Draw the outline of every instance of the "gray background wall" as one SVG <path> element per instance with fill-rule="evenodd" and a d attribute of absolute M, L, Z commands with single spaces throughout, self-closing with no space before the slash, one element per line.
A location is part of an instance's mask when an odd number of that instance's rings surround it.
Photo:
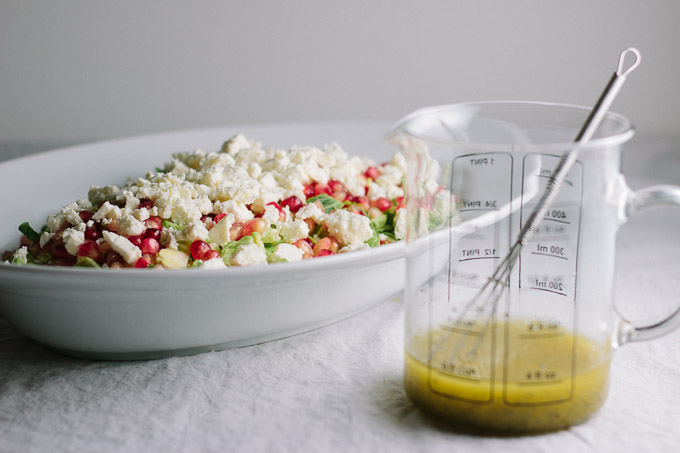
<path fill-rule="evenodd" d="M 508 99 L 542 100 L 591 105 L 615 68 L 619 51 L 634 44 L 643 52 L 643 64 L 631 78 L 613 109 L 632 118 L 641 136 L 680 137 L 680 2 L 671 0 L 565 1 L 532 0 L 420 1 L 355 0 L 331 1 L 42 1 L 0 0 L 0 143 L 68 143 L 169 130 L 243 123 L 347 119 L 396 119 L 415 108 L 426 105 L 473 100 Z"/>

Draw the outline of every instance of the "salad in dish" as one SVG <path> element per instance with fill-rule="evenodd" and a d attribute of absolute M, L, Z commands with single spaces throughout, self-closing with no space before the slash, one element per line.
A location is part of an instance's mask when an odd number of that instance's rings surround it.
<path fill-rule="evenodd" d="M 295 146 L 287 150 L 268 148 L 242 135 L 237 135 L 226 141 L 219 152 L 196 151 L 175 154 L 171 161 L 140 178 L 132 179 L 122 186 L 91 187 L 87 197 L 65 206 L 58 212 L 48 216 L 45 225 L 37 230 L 27 223 L 20 224 L 21 244 L 17 249 L 3 252 L 2 261 L 22 265 L 30 264 L 103 268 L 218 269 L 234 266 L 262 265 L 303 260 L 371 248 L 404 239 L 406 228 L 404 198 L 405 159 L 399 152 L 388 162 L 378 164 L 368 159 L 349 156 L 337 143 L 321 147 Z"/>

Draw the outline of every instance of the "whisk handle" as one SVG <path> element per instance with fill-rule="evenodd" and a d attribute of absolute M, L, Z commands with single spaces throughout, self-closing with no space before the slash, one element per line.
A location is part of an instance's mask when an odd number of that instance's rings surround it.
<path fill-rule="evenodd" d="M 617 69 L 612 76 L 592 109 L 582 127 L 574 140 L 577 146 L 563 154 L 553 172 L 537 205 L 537 209 L 534 209 L 519 233 L 517 242 L 522 246 L 526 245 L 537 229 L 559 193 L 562 183 L 575 162 L 581 147 L 588 143 L 601 123 L 628 76 L 640 63 L 641 56 L 638 50 L 631 47 L 621 52 Z M 629 54 L 634 55 L 634 61 L 626 67 L 626 59 Z"/>

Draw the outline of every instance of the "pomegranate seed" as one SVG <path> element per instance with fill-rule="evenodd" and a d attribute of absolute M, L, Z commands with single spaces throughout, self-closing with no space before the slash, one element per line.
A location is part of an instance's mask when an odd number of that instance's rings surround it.
<path fill-rule="evenodd" d="M 101 252 L 99 246 L 96 242 L 91 240 L 87 240 L 80 245 L 78 249 L 78 255 L 91 258 L 95 261 L 99 261 L 102 257 Z"/>
<path fill-rule="evenodd" d="M 145 225 L 146 227 L 151 229 L 162 230 L 162 220 L 159 216 L 155 216 L 149 218 L 145 220 Z"/>
<path fill-rule="evenodd" d="M 204 257 L 204 261 L 206 261 L 210 259 L 219 258 L 220 256 L 218 251 L 211 249 Z"/>
<path fill-rule="evenodd" d="M 64 246 L 64 244 L 56 244 L 52 249 L 52 254 L 55 258 L 66 259 L 71 257 L 71 256 Z"/>
<path fill-rule="evenodd" d="M 367 215 L 368 217 L 372 219 L 374 219 L 381 216 L 382 215 L 382 211 L 376 207 L 372 207 L 368 210 Z"/>
<path fill-rule="evenodd" d="M 364 211 L 362 210 L 360 206 L 356 205 L 352 205 L 347 208 L 347 210 L 350 212 L 356 214 L 364 215 Z"/>
<path fill-rule="evenodd" d="M 212 249 L 209 244 L 204 241 L 200 240 L 196 240 L 191 243 L 190 248 L 190 254 L 194 260 L 204 260 L 205 256 L 209 254 Z"/>
<path fill-rule="evenodd" d="M 156 239 L 152 238 L 146 238 L 141 241 L 140 248 L 143 254 L 150 255 L 155 255 L 160 249 L 160 244 Z M 151 231 L 157 231 L 156 229 Z"/>
<path fill-rule="evenodd" d="M 267 228 L 267 222 L 264 220 L 260 218 L 255 218 L 251 220 L 249 220 L 245 225 L 247 231 L 248 227 L 252 232 L 256 232 L 261 233 L 265 232 Z"/>
<path fill-rule="evenodd" d="M 329 180 L 328 185 L 331 190 L 331 192 L 346 191 L 346 188 L 344 184 L 336 180 Z"/>
<path fill-rule="evenodd" d="M 343 191 L 334 191 L 332 195 L 333 198 L 340 201 L 345 201 L 347 198 L 347 192 Z"/>
<path fill-rule="evenodd" d="M 385 211 L 391 208 L 392 204 L 390 200 L 384 197 L 380 197 L 372 201 L 371 204 L 372 206 L 377 208 L 381 211 Z"/>
<path fill-rule="evenodd" d="M 90 211 L 86 210 L 81 210 L 79 213 L 80 218 L 85 222 L 87 222 L 91 219 L 94 214 Z"/>
<path fill-rule="evenodd" d="M 142 238 L 141 235 L 137 235 L 133 236 L 130 236 L 126 238 L 134 245 L 138 247 L 140 247 L 142 242 Z"/>
<path fill-rule="evenodd" d="M 138 209 L 147 208 L 145 209 L 150 209 L 154 206 L 154 202 L 153 200 L 145 199 L 141 199 L 140 202 L 139 206 L 138 204 Z"/>
<path fill-rule="evenodd" d="M 314 245 L 313 250 L 315 256 L 320 256 L 321 252 L 325 251 L 329 251 L 334 253 L 338 251 L 339 245 L 338 241 L 334 238 L 329 236 L 321 239 Z"/>
<path fill-rule="evenodd" d="M 124 260 L 120 254 L 112 250 L 107 253 L 105 258 L 106 264 L 110 266 L 111 268 L 114 263 L 119 263 L 122 265 Z"/>
<path fill-rule="evenodd" d="M 253 231 L 251 225 L 245 224 L 241 222 L 235 222 L 232 226 L 230 230 L 230 240 L 234 241 L 238 241 L 244 237 L 252 235 Z"/>
<path fill-rule="evenodd" d="M 150 257 L 146 255 L 143 256 L 137 260 L 134 267 L 137 268 L 148 268 L 152 263 L 151 257 Z"/>
<path fill-rule="evenodd" d="M 313 247 L 311 241 L 307 238 L 303 238 L 296 241 L 292 244 L 304 252 L 302 258 L 305 259 L 311 258 L 313 255 Z"/>
<path fill-rule="evenodd" d="M 327 249 L 323 249 L 325 250 L 322 250 L 316 255 L 317 257 L 334 255 L 335 253 L 332 251 Z"/>
<path fill-rule="evenodd" d="M 222 220 L 223 218 L 227 216 L 227 214 L 222 213 L 215 215 L 215 216 L 213 220 L 215 224 Z"/>
<path fill-rule="evenodd" d="M 281 201 L 281 206 L 283 207 L 287 206 L 290 210 L 291 212 L 296 213 L 299 209 L 303 207 L 303 202 L 296 196 L 291 196 Z"/>
<path fill-rule="evenodd" d="M 314 183 L 310 183 L 310 184 L 305 185 L 303 191 L 305 198 L 309 198 L 315 196 Z"/>
<path fill-rule="evenodd" d="M 148 228 L 142 235 L 142 239 L 154 239 L 159 242 L 160 242 L 161 236 L 161 231 L 156 229 L 152 229 Z"/>
<path fill-rule="evenodd" d="M 321 183 L 317 183 L 314 187 L 315 195 L 326 194 L 330 196 L 332 192 L 328 184 Z"/>
<path fill-rule="evenodd" d="M 102 237 L 102 229 L 100 224 L 96 223 L 94 223 L 92 227 L 87 227 L 84 232 L 84 236 L 86 240 L 96 240 Z"/>
<path fill-rule="evenodd" d="M 113 220 L 106 225 L 105 225 L 108 231 L 114 232 L 118 232 L 118 222 L 116 218 L 115 220 Z"/>
<path fill-rule="evenodd" d="M 104 257 L 108 252 L 112 251 L 112 247 L 111 246 L 108 242 L 102 241 L 102 242 L 98 244 L 99 246 L 100 252 Z"/>
<path fill-rule="evenodd" d="M 354 197 L 353 202 L 358 204 L 365 211 L 369 210 L 371 206 L 370 203 L 369 199 L 365 196 L 357 196 L 359 197 Z"/>
<path fill-rule="evenodd" d="M 315 230 L 316 226 L 316 224 L 312 218 L 306 218 L 308 219 L 304 219 L 304 220 L 308 227 L 310 232 L 312 232 Z"/>
<path fill-rule="evenodd" d="M 379 174 L 379 170 L 375 167 L 368 167 L 364 174 L 365 178 L 369 178 L 374 180 L 378 178 Z"/>
<path fill-rule="evenodd" d="M 331 241 L 329 237 L 326 237 L 321 239 L 314 245 L 313 250 L 315 255 L 318 255 L 318 252 L 325 249 L 330 249 Z"/>
<path fill-rule="evenodd" d="M 398 210 L 404 208 L 404 198 L 403 196 L 395 199 L 396 205 L 396 210 Z"/>

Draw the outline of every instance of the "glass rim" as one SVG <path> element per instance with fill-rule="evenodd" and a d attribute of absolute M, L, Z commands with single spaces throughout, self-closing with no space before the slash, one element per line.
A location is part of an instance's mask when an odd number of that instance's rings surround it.
<path fill-rule="evenodd" d="M 457 108 L 481 106 L 512 106 L 545 107 L 552 109 L 558 109 L 584 112 L 587 115 L 593 108 L 580 105 L 552 102 L 530 101 L 519 101 L 507 100 L 505 101 L 475 101 L 429 106 L 417 109 L 398 120 L 387 135 L 387 139 L 390 140 L 403 134 L 428 142 L 443 145 L 454 148 L 467 148 L 474 147 L 475 149 L 492 151 L 502 149 L 507 149 L 507 144 L 503 144 L 478 141 L 462 142 L 454 139 L 446 140 L 417 133 L 409 129 L 408 125 L 418 118 L 429 116 L 435 116 L 439 113 Z M 591 139 L 579 149 L 617 146 L 624 143 L 631 139 L 635 133 L 635 129 L 628 118 L 620 114 L 610 111 L 605 114 L 605 120 L 609 120 L 621 125 L 622 132 Z M 556 141 L 526 145 L 526 149 L 534 149 L 538 147 L 542 150 L 566 150 L 574 148 L 575 142 Z M 516 150 L 524 147 L 515 145 Z"/>

